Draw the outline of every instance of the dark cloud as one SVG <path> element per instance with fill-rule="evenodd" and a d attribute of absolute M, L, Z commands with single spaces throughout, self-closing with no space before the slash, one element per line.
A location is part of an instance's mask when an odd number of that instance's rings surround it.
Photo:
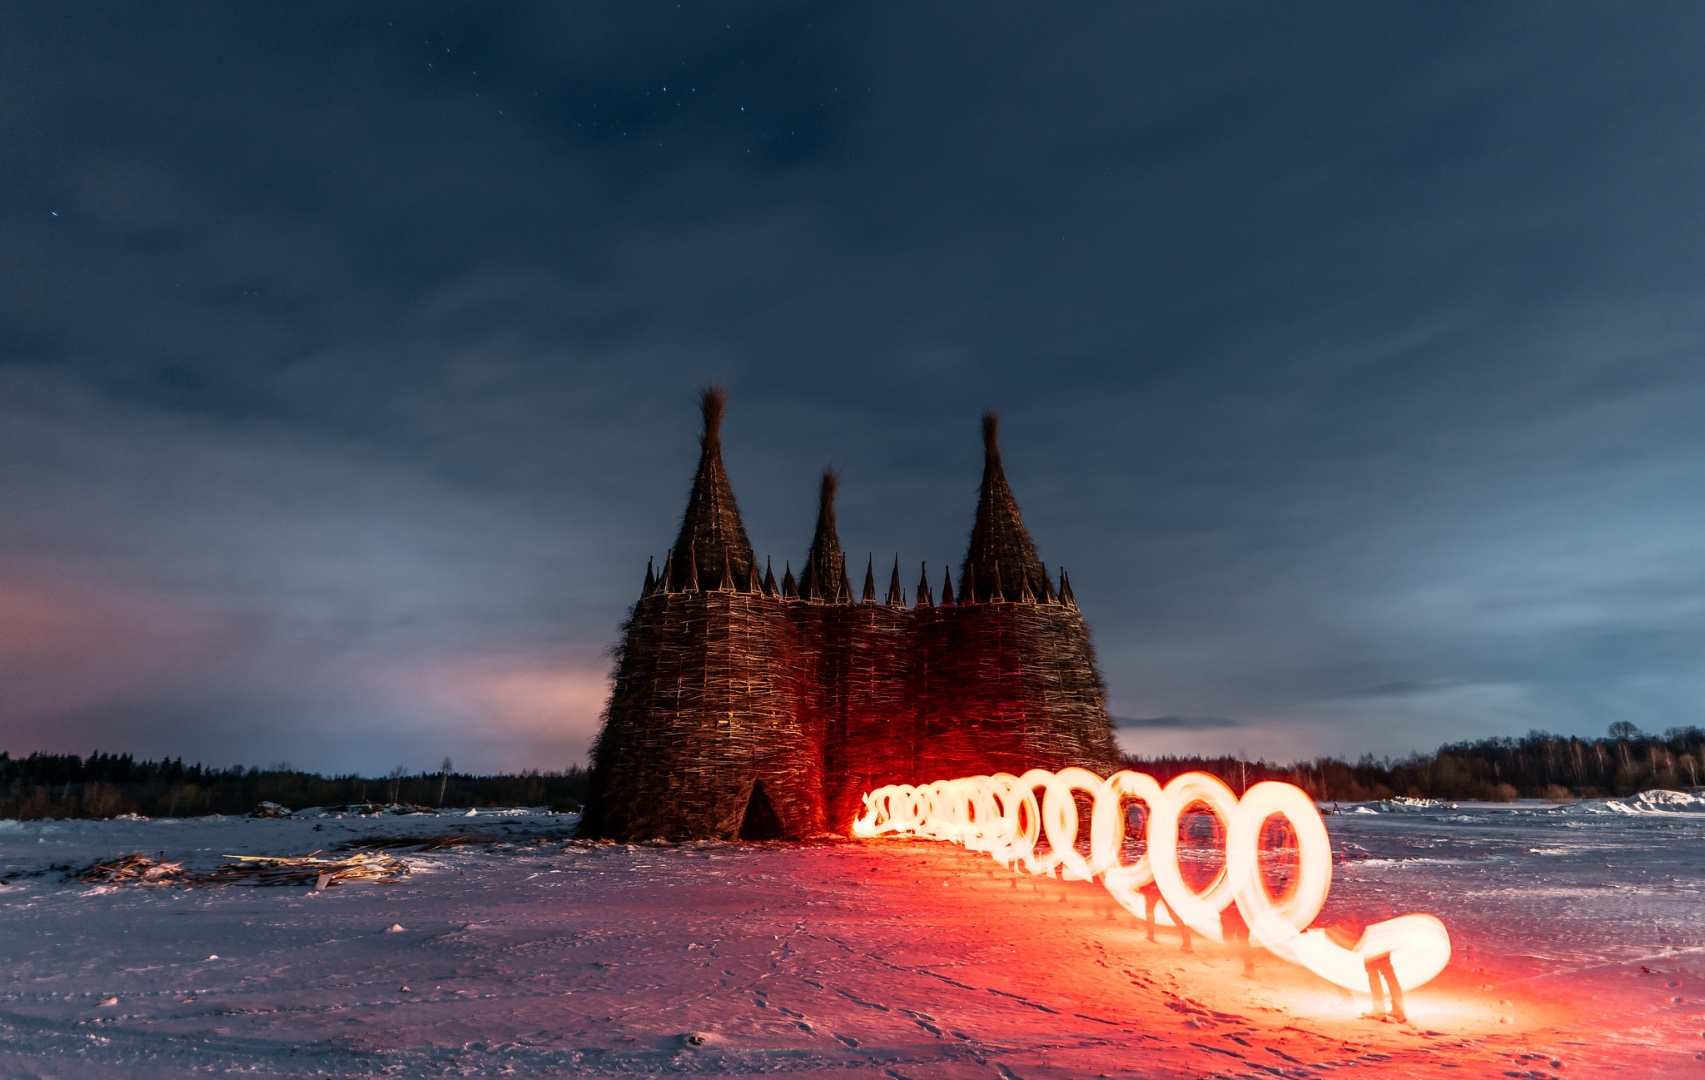
<path fill-rule="evenodd" d="M 0 672 L 31 673 L 0 705 L 12 750 L 109 748 L 384 770 L 404 747 L 482 767 L 574 758 L 594 724 L 606 644 L 679 515 L 695 452 L 693 389 L 714 378 L 732 388 L 727 461 L 757 549 L 797 561 L 808 541 L 816 469 L 841 467 L 846 547 L 940 565 L 961 555 L 978 477 L 977 413 L 1002 407 L 1009 473 L 1046 560 L 1071 567 L 1120 715 L 1246 717 L 1238 729 L 1132 729 L 1142 750 L 1394 753 L 1474 734 L 1700 721 L 1705 602 L 1698 570 L 1705 265 L 1702 12 L 1507 5 L 1115 7 L 1094 12 L 664 4 L 602 8 L 441 4 L 13 7 L 0 20 L 0 596 L 77 598 L 78 619 L 0 636 Z M 89 671 L 113 634 L 135 654 Z"/>

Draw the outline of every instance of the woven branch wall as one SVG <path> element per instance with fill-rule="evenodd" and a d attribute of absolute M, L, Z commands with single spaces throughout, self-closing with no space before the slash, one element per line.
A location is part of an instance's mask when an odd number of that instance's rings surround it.
<path fill-rule="evenodd" d="M 733 838 L 756 782 L 761 782 L 788 837 L 847 831 L 864 792 L 879 785 L 1073 765 L 1109 771 L 1119 759 L 1087 628 L 1075 605 L 1022 601 L 902 609 L 874 604 L 805 602 L 749 592 L 658 593 L 637 603 L 621 653 L 604 729 L 597 746 L 586 833 L 622 839 Z"/>

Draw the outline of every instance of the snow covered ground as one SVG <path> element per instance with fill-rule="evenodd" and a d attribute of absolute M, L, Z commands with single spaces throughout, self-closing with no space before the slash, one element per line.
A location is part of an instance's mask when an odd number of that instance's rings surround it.
<path fill-rule="evenodd" d="M 1271 1076 L 1705 1076 L 1705 801 L 1662 796 L 1571 804 L 1348 806 L 1326 819 L 1341 861 L 1325 917 L 1432 911 L 1451 927 L 1457 955 L 1441 979 L 1412 995 L 1409 1026 L 1357 1019 L 1365 1004 L 1267 956 L 1247 980 L 1233 955 L 1204 942 L 1188 955 L 1165 933 L 1156 944 L 1095 885 L 1015 877 L 983 857 L 947 845 L 900 841 L 806 845 L 588 846 L 568 839 L 574 819 L 531 811 L 482 811 L 474 815 L 0 823 L 0 1077 L 398 1076 L 821 1073 L 860 1077 Z M 228 854 L 302 855 L 378 838 L 414 868 L 404 882 L 312 888 L 85 886 L 58 869 L 143 850 L 209 869 Z M 463 831 L 481 842 L 414 854 L 410 842 Z"/>

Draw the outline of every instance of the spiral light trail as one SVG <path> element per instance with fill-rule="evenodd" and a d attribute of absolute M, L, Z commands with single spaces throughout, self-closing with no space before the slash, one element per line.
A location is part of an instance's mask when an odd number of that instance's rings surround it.
<path fill-rule="evenodd" d="M 1347 947 L 1311 924 L 1328 898 L 1332 872 L 1330 844 L 1322 817 L 1308 795 L 1295 785 L 1269 781 L 1252 785 L 1240 799 L 1219 779 L 1201 772 L 1184 773 L 1163 786 L 1146 774 L 1122 770 L 1105 779 L 1083 768 L 1068 768 L 1055 773 L 1033 768 L 1022 776 L 1003 774 L 946 780 L 920 786 L 889 785 L 863 795 L 864 808 L 851 829 L 856 837 L 913 836 L 954 842 L 985 853 L 1010 868 L 1072 880 L 1100 880 L 1113 899 L 1139 917 L 1147 917 L 1149 898 L 1159 893 L 1155 921 L 1174 926 L 1178 921 L 1214 941 L 1224 941 L 1222 913 L 1235 904 L 1253 943 L 1346 989 L 1367 990 L 1371 967 L 1388 960 L 1402 988 L 1416 988 L 1434 979 L 1450 961 L 1451 943 L 1446 927 L 1431 914 L 1414 913 L 1367 925 L 1357 940 Z M 1179 863 L 1178 833 L 1182 816 L 1193 806 L 1202 806 L 1224 824 L 1224 864 L 1206 888 L 1197 891 L 1185 879 Z M 1260 841 L 1265 824 L 1276 816 L 1287 821 L 1296 838 L 1296 866 L 1288 886 L 1275 897 L 1262 872 Z M 1146 851 L 1132 863 L 1124 861 L 1128 803 L 1147 806 Z M 1079 846 L 1081 824 L 1074 792 L 1085 794 L 1093 804 L 1087 856 Z"/>

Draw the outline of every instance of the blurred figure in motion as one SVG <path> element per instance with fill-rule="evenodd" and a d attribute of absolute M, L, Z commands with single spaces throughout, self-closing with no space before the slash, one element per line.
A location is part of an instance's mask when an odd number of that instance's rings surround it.
<path fill-rule="evenodd" d="M 1226 945 L 1239 945 L 1244 977 L 1254 977 L 1253 952 L 1249 928 L 1239 908 L 1234 903 L 1221 910 L 1220 916 L 1222 939 Z"/>
<path fill-rule="evenodd" d="M 1373 1006 L 1367 1017 L 1391 1020 L 1398 1023 L 1407 1023 L 1401 986 L 1394 972 L 1390 952 L 1384 952 L 1364 959 L 1364 966 L 1368 976 Z M 1390 992 L 1391 1006 L 1387 1012 L 1381 989 L 1382 978 Z"/>
<path fill-rule="evenodd" d="M 1145 927 L 1146 939 L 1150 942 L 1155 942 L 1156 909 L 1165 905 L 1158 886 L 1152 880 L 1139 891 L 1145 902 Z M 1181 933 L 1181 952 L 1193 953 L 1193 940 L 1191 931 L 1187 924 L 1167 907 L 1168 917 Z"/>
<path fill-rule="evenodd" d="M 1402 1023 L 1407 1023 L 1402 987 L 1396 976 L 1390 951 L 1369 952 L 1367 948 L 1366 923 L 1345 920 L 1326 927 L 1327 936 L 1339 946 L 1362 955 L 1373 1006 L 1362 1018 Z M 1389 1010 L 1386 1001 L 1388 993 L 1390 1001 Z"/>

